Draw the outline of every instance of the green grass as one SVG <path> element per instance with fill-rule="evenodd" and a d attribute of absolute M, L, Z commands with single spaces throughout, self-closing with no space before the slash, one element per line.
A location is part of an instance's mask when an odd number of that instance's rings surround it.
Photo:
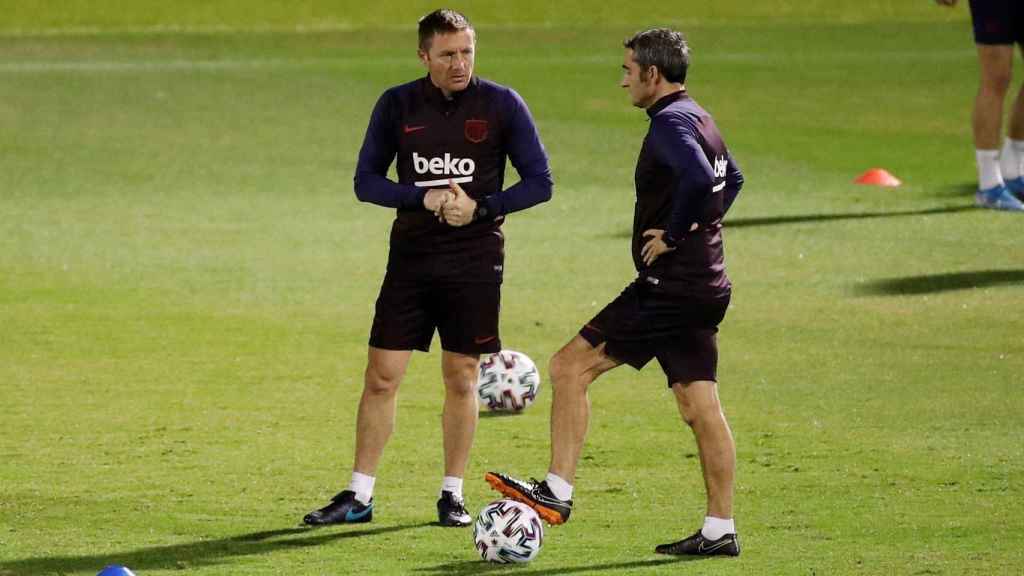
<path fill-rule="evenodd" d="M 371 106 L 383 88 L 419 75 L 410 25 L 427 5 L 385 6 L 380 14 L 305 1 L 289 12 L 269 3 L 181 3 L 181 7 L 73 1 L 59 11 L 0 1 L 0 405 L 0 575 L 93 574 L 108 563 L 126 564 L 141 576 L 190 572 L 211 576 L 295 573 L 518 574 L 1012 574 L 1024 567 L 1023 399 L 1024 269 L 1020 216 L 970 209 L 973 168 L 968 121 L 977 72 L 964 7 L 950 13 L 922 3 L 776 1 L 652 13 L 684 24 L 695 50 L 690 89 L 714 114 L 749 181 L 728 220 L 727 255 L 736 295 L 720 336 L 722 395 L 738 444 L 737 517 L 745 548 L 740 560 L 675 563 L 651 554 L 653 545 L 694 529 L 704 506 L 693 438 L 683 429 L 657 366 L 613 371 L 594 386 L 592 431 L 581 464 L 573 522 L 548 531 L 544 551 L 530 566 L 500 570 L 477 561 L 468 531 L 429 527 L 439 482 L 441 389 L 437 351 L 415 357 L 401 391 L 398 428 L 379 471 L 377 516 L 371 525 L 305 531 L 297 520 L 346 483 L 372 303 L 383 272 L 390 211 L 357 202 L 351 191 L 352 169 Z M 618 87 L 621 38 L 650 22 L 639 10 L 613 15 L 613 6 L 526 3 L 512 15 L 482 2 L 467 9 L 479 25 L 478 73 L 519 89 L 539 122 L 557 184 L 553 202 L 509 219 L 502 329 L 505 345 L 528 352 L 543 368 L 551 354 L 632 277 L 628 248 L 634 160 L 647 123 Z M 515 418 L 482 418 L 467 481 L 467 497 L 474 510 L 494 497 L 480 478 L 490 468 L 539 475 L 546 469 L 549 389 L 534 408 Z M 152 33 L 146 27 L 287 28 L 322 23 L 322 32 Z M 906 182 L 898 189 L 859 188 L 851 179 L 873 165 L 886 167 Z"/>

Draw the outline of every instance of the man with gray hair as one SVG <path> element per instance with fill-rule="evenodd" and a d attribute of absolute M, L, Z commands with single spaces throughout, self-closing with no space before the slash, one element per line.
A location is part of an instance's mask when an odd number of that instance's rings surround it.
<path fill-rule="evenodd" d="M 636 199 L 631 249 L 638 276 L 621 294 L 594 317 L 551 360 L 549 371 L 552 380 L 551 461 L 545 481 L 526 481 L 491 471 L 485 478 L 500 493 L 532 506 L 551 525 L 567 522 L 572 508 L 573 481 L 589 421 L 588 387 L 599 375 L 625 363 L 639 370 L 654 357 L 659 361 L 683 419 L 695 435 L 708 497 L 703 527 L 690 537 L 655 547 L 658 553 L 677 555 L 739 555 L 740 549 L 732 514 L 736 448 L 719 400 L 717 388 L 717 328 L 728 308 L 732 288 L 724 268 L 722 221 L 744 182 L 711 116 L 688 95 L 684 84 L 689 63 L 689 49 L 681 33 L 666 29 L 653 29 L 638 33 L 625 42 L 622 87 L 628 90 L 633 105 L 645 109 L 651 122 L 638 159 L 635 174 Z"/>

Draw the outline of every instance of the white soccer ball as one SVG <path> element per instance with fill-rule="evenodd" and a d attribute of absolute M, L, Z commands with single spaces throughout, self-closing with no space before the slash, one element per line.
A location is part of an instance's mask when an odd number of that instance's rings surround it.
<path fill-rule="evenodd" d="M 474 525 L 474 537 L 475 545 L 481 557 L 488 562 L 501 563 L 525 563 L 535 558 L 540 551 L 543 541 L 543 529 L 541 521 L 536 512 L 524 504 L 508 499 L 503 499 L 492 502 L 482 509 Z"/>
<path fill-rule="evenodd" d="M 497 353 L 482 358 L 479 369 L 478 394 L 481 401 L 490 411 L 520 411 L 532 404 L 540 390 L 540 375 L 534 363 L 526 354 L 510 350 L 503 350 Z"/>

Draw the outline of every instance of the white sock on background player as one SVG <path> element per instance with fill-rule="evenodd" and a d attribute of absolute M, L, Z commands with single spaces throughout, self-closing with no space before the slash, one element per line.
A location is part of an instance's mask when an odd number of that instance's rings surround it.
<path fill-rule="evenodd" d="M 976 150 L 976 158 L 979 177 L 979 190 L 987 190 L 1004 184 L 1000 169 L 999 154 L 999 150 Z"/>
<path fill-rule="evenodd" d="M 1024 164 L 1024 141 L 1007 138 L 1002 149 L 1000 157 L 1000 169 L 1004 181 L 1012 180 L 1021 177 L 1022 173 L 1022 164 Z"/>
<path fill-rule="evenodd" d="M 358 472 L 353 472 L 348 488 L 355 493 L 355 499 L 364 505 L 368 505 L 372 497 L 375 481 L 375 477 L 366 475 Z"/>

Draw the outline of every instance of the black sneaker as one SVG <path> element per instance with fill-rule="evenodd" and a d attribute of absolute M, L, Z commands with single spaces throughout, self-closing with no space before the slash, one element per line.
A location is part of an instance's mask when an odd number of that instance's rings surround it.
<path fill-rule="evenodd" d="M 326 506 L 308 514 L 303 518 L 303 522 L 308 525 L 322 525 L 352 523 L 363 523 L 372 521 L 373 499 L 365 505 L 355 499 L 355 493 L 350 490 L 344 490 L 332 498 L 331 503 Z"/>
<path fill-rule="evenodd" d="M 713 556 L 717 555 L 736 556 L 740 555 L 740 545 L 736 534 L 727 534 L 716 540 L 709 540 L 702 536 L 701 531 L 697 531 L 694 535 L 682 540 L 673 543 L 659 545 L 655 548 L 655 552 L 660 554 L 677 555 Z"/>
<path fill-rule="evenodd" d="M 466 512 L 464 500 L 460 497 L 455 496 L 452 492 L 446 491 L 442 491 L 440 499 L 437 502 L 438 517 L 440 525 L 448 527 L 459 527 L 468 526 L 472 521 L 471 516 Z"/>
<path fill-rule="evenodd" d="M 494 472 L 488 472 L 485 476 L 485 480 L 496 490 L 507 497 L 525 504 L 534 509 L 542 519 L 552 525 L 559 525 L 568 521 L 572 507 L 572 500 L 561 500 L 554 496 L 545 481 L 539 481 L 532 479 L 528 482 L 521 481 L 506 475 Z"/>

